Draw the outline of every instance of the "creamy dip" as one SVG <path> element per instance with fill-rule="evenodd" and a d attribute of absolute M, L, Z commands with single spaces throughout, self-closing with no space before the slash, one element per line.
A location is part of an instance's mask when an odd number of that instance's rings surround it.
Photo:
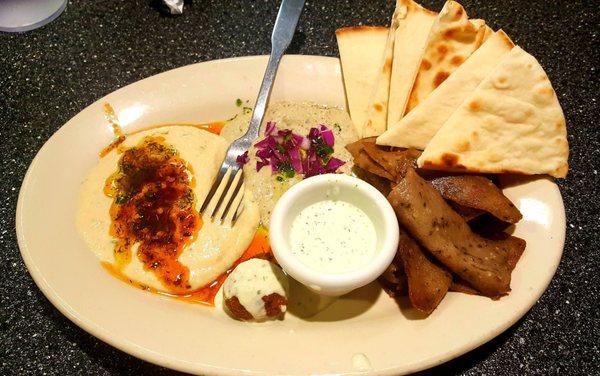
<path fill-rule="evenodd" d="M 306 136 L 311 128 L 323 124 L 333 131 L 335 141 L 332 157 L 340 159 L 346 162 L 337 172 L 351 174 L 353 163 L 351 154 L 345 149 L 346 145 L 357 140 L 357 135 L 347 112 L 338 108 L 300 102 L 275 102 L 268 107 L 261 126 L 260 135 L 255 143 L 263 139 L 266 123 L 270 121 L 275 122 L 279 129 L 288 129 L 299 135 Z M 256 172 L 256 149 L 253 145 L 249 151 L 249 161 L 244 167 L 245 184 L 255 198 L 260 210 L 260 218 L 262 225 L 268 228 L 270 215 L 276 202 L 283 193 L 293 185 L 302 180 L 300 175 L 282 180 L 277 180 L 278 176 L 271 173 L 271 169 L 266 167 Z M 247 110 L 237 116 L 226 123 L 221 132 L 221 136 L 231 142 L 246 133 L 252 112 Z"/>
<path fill-rule="evenodd" d="M 259 211 L 249 191 L 244 197 L 244 210 L 233 228 L 219 225 L 205 220 L 194 239 L 183 251 L 178 258 L 179 262 L 189 269 L 189 278 L 190 290 L 198 289 L 213 281 L 230 267 L 242 254 L 252 240 L 259 223 Z M 189 164 L 195 183 L 193 190 L 196 204 L 202 202 L 210 189 L 228 145 L 226 140 L 219 136 L 191 126 L 164 126 L 129 135 L 120 147 L 131 148 L 147 137 L 161 137 L 178 152 L 179 156 Z M 102 157 L 83 182 L 80 192 L 76 221 L 77 228 L 89 247 L 101 261 L 114 265 L 116 240 L 110 233 L 111 218 L 109 212 L 113 200 L 105 194 L 103 189 L 107 178 L 117 170 L 119 159 L 122 155 L 117 148 Z M 128 264 L 118 267 L 123 275 L 133 282 L 165 292 L 172 292 L 156 276 L 153 271 L 147 269 L 137 256 L 140 243 L 135 243 L 131 249 L 132 258 Z"/>
<path fill-rule="evenodd" d="M 290 241 L 292 253 L 303 263 L 316 271 L 328 273 L 341 273 L 353 271 L 368 263 L 374 256 L 376 248 L 376 230 L 370 218 L 358 207 L 348 202 L 340 200 L 324 200 L 312 204 L 301 210 L 297 217 L 293 220 L 290 232 Z"/>

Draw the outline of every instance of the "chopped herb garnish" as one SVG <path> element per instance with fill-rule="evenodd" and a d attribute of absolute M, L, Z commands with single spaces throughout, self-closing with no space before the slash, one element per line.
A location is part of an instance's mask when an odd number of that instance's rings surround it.
<path fill-rule="evenodd" d="M 237 99 L 236 100 L 236 105 L 237 107 L 241 107 L 243 103 L 241 99 L 239 98 Z"/>
<path fill-rule="evenodd" d="M 284 146 L 280 144 L 276 144 L 276 146 L 277 150 L 281 153 L 285 153 L 286 151 L 284 147 L 282 147 Z"/>
<path fill-rule="evenodd" d="M 335 173 L 345 162 L 333 157 L 334 133 L 323 124 L 311 129 L 307 136 L 301 136 L 288 129 L 279 130 L 274 122 L 268 122 L 264 133 L 265 138 L 255 144 L 257 161 L 255 170 L 259 171 L 266 166 L 270 166 L 273 174 L 279 174 L 276 180 L 281 181 L 285 178 L 290 178 L 300 173 L 306 177 L 328 173 Z"/>
<path fill-rule="evenodd" d="M 325 159 L 325 163 L 329 158 L 328 157 L 332 154 L 333 154 L 334 150 L 332 146 L 326 145 L 322 138 L 318 138 L 315 143 L 315 151 L 320 158 Z"/>
<path fill-rule="evenodd" d="M 292 178 L 295 176 L 295 172 L 290 162 L 283 162 L 279 164 L 278 169 L 278 170 L 284 177 L 288 178 Z"/>

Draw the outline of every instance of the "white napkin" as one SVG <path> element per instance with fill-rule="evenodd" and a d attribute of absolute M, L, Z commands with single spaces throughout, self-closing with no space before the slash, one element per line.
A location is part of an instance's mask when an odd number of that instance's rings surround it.
<path fill-rule="evenodd" d="M 184 0 L 163 0 L 166 6 L 168 7 L 171 14 L 182 14 L 183 10 L 184 2 Z"/>

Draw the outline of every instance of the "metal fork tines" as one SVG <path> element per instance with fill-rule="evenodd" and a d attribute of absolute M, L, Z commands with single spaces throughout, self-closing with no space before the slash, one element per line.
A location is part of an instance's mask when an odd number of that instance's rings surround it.
<path fill-rule="evenodd" d="M 253 141 L 258 138 L 260 126 L 263 119 L 267 103 L 280 61 L 291 41 L 304 4 L 304 0 L 283 0 L 278 13 L 271 38 L 271 52 L 247 132 L 241 137 L 233 142 L 227 151 L 225 159 L 220 169 L 215 181 L 203 203 L 200 212 L 206 218 L 233 225 L 243 209 L 242 201 L 244 193 L 243 178 L 243 173 L 237 161 L 238 157 L 247 152 Z"/>
<path fill-rule="evenodd" d="M 243 210 L 242 202 L 244 194 L 243 170 L 236 165 L 231 166 L 223 164 L 216 179 L 204 201 L 200 211 L 203 215 L 203 219 L 218 222 L 224 225 L 233 225 Z"/>

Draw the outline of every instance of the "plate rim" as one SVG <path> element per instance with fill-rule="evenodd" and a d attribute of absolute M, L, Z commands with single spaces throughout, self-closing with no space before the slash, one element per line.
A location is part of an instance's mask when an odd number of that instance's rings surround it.
<path fill-rule="evenodd" d="M 227 63 L 251 60 L 267 60 L 269 55 L 250 55 L 237 57 L 204 61 L 170 69 L 130 83 L 113 91 L 108 93 L 85 107 L 59 127 L 44 143 L 30 163 L 23 178 L 19 192 L 15 215 L 15 228 L 19 250 L 28 272 L 37 286 L 49 302 L 73 323 L 91 335 L 117 349 L 144 361 L 167 368 L 194 374 L 199 372 L 212 374 L 217 373 L 221 375 L 262 374 L 262 371 L 246 370 L 216 366 L 201 362 L 187 362 L 154 352 L 113 334 L 108 330 L 102 327 L 70 310 L 70 305 L 59 296 L 45 278 L 35 263 L 27 245 L 23 230 L 23 213 L 24 197 L 30 188 L 30 182 L 34 168 L 43 152 L 54 139 L 67 129 L 73 126 L 74 121 L 85 109 L 125 90 L 131 86 L 175 71 L 193 67 L 197 65 Z M 557 236 L 556 242 L 560 244 L 560 255 L 552 266 L 553 272 L 544 282 L 545 288 L 541 291 L 535 294 L 535 299 L 531 299 L 529 303 L 520 307 L 517 314 L 486 336 L 480 336 L 475 340 L 458 348 L 454 348 L 439 355 L 434 359 L 426 358 L 414 363 L 407 371 L 405 366 L 390 367 L 373 371 L 378 374 L 391 375 L 416 372 L 434 367 L 459 357 L 479 347 L 497 337 L 525 316 L 547 290 L 557 270 L 564 253 L 566 234 L 566 216 L 564 202 L 559 187 L 553 178 L 546 178 L 552 185 L 552 189 L 559 197 L 558 210 L 553 213 L 560 222 L 562 231 Z M 339 58 L 331 56 L 290 54 L 285 56 L 286 59 L 297 60 L 308 59 L 335 61 L 339 64 Z"/>

